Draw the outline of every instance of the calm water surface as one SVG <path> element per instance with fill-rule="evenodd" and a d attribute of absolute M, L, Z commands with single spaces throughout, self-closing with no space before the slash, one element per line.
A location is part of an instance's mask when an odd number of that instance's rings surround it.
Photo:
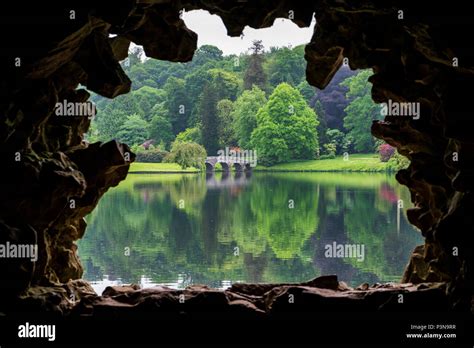
<path fill-rule="evenodd" d="M 412 249 L 423 241 L 420 235 L 407 221 L 405 212 L 410 202 L 408 190 L 397 183 L 394 177 L 383 174 L 299 173 L 254 173 L 249 176 L 219 173 L 212 176 L 193 174 L 130 174 L 126 180 L 106 194 L 92 214 L 87 217 L 88 225 L 85 236 L 79 243 L 79 254 L 85 269 L 84 278 L 92 283 L 96 291 L 101 293 L 107 285 L 137 283 L 145 287 L 162 284 L 175 288 L 183 288 L 191 284 L 204 284 L 218 288 L 225 288 L 236 282 L 301 282 L 323 274 L 337 274 L 340 279 L 354 286 L 364 282 L 376 282 L 399 281 Z M 337 244 L 363 246 L 363 258 L 347 254 L 342 257 L 328 257 L 327 246 Z M 398 200 L 403 200 L 404 209 L 397 209 Z"/>

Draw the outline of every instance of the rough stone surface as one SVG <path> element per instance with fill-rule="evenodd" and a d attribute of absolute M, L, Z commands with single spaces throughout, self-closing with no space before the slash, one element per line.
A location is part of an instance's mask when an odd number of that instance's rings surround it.
<path fill-rule="evenodd" d="M 282 318 L 314 313 L 386 312 L 441 312 L 449 309 L 445 283 L 389 284 L 368 287 L 362 290 L 337 284 L 335 288 L 328 288 L 327 276 L 298 284 L 268 284 L 265 292 L 251 290 L 256 285 L 248 284 L 238 284 L 224 291 L 200 286 L 196 286 L 181 290 L 170 289 L 162 286 L 140 289 L 138 285 L 108 287 L 100 297 L 83 281 L 74 281 L 57 287 L 32 287 L 20 300 L 15 308 L 17 314 L 17 308 L 35 309 L 39 315 L 45 310 L 54 315 L 60 316 L 98 318 L 146 318 L 149 314 L 153 319 L 225 317 L 237 319 Z M 337 278 L 331 276 L 331 282 L 338 283 Z M 403 303 L 399 303 L 399 294 L 403 295 Z M 71 294 L 74 294 L 75 301 L 71 301 Z"/>
<path fill-rule="evenodd" d="M 0 96 L 0 146 L 2 158 L 2 180 L 0 184 L 0 241 L 37 242 L 40 250 L 38 262 L 34 266 L 0 259 L 0 278 L 12 280 L 1 284 L 3 294 L 29 294 L 40 286 L 50 286 L 55 289 L 83 275 L 74 242 L 83 236 L 86 226 L 84 216 L 92 210 L 106 190 L 123 180 L 133 159 L 127 146 L 113 142 L 105 144 L 88 144 L 82 139 L 91 121 L 83 117 L 58 118 L 53 112 L 57 101 L 86 101 L 89 96 L 85 90 L 76 89 L 80 84 L 103 96 L 114 97 L 130 90 L 130 81 L 118 64 L 131 41 L 142 45 L 150 57 L 175 61 L 188 61 L 196 47 L 196 37 L 179 17 L 179 10 L 205 9 L 222 18 L 230 35 L 238 36 L 246 25 L 258 28 L 270 26 L 276 17 L 288 17 L 291 10 L 294 22 L 301 26 L 308 25 L 315 11 L 317 22 L 314 36 L 306 47 L 307 77 L 310 83 L 321 88 L 327 84 L 346 57 L 352 69 L 372 68 L 373 97 L 376 102 L 393 101 L 421 102 L 421 119 L 389 117 L 373 124 L 372 133 L 392 145 L 411 160 L 410 167 L 397 173 L 397 181 L 409 187 L 415 207 L 407 212 L 410 222 L 419 228 L 426 241 L 424 246 L 416 249 L 403 280 L 412 282 L 447 281 L 450 307 L 464 310 L 469 307 L 473 292 L 473 227 L 474 143 L 470 93 L 474 80 L 474 61 L 472 52 L 460 33 L 469 33 L 472 25 L 469 17 L 450 17 L 450 11 L 463 12 L 463 7 L 431 3 L 428 7 L 413 1 L 364 1 L 356 2 L 322 0 L 318 2 L 214 0 L 156 0 L 148 1 L 120 0 L 113 3 L 92 4 L 84 1 L 77 7 L 74 19 L 59 5 L 50 4 L 51 8 L 18 5 L 21 16 L 11 16 L 13 9 L 0 15 L 0 32 L 2 37 Z M 284 286 L 274 287 L 265 300 L 265 310 L 280 311 L 287 307 L 280 300 L 285 294 L 294 292 L 316 306 L 334 290 Z M 161 308 L 174 308 L 173 295 L 162 295 L 157 303 L 151 295 L 135 306 L 157 305 Z M 216 296 L 216 308 L 226 307 L 226 296 L 204 292 L 194 297 L 196 305 Z M 247 311 L 253 303 L 247 295 L 234 301 L 235 310 Z M 345 292 L 342 301 L 357 308 L 361 300 L 355 292 L 349 296 Z M 106 309 L 108 301 L 127 307 L 114 296 L 95 299 Z M 268 288 L 254 287 L 257 297 Z M 76 208 L 70 209 L 71 199 L 75 200 Z M 459 66 L 453 66 L 453 59 L 457 59 Z M 9 297 L 2 296 L 2 301 L 7 303 Z M 400 8 L 404 17 L 399 19 Z"/>

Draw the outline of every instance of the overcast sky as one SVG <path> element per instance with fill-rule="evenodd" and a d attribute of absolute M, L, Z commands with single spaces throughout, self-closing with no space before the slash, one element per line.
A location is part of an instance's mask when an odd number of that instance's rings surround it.
<path fill-rule="evenodd" d="M 216 15 L 212 15 L 203 10 L 185 12 L 182 17 L 188 28 L 198 34 L 198 47 L 207 44 L 211 44 L 217 47 L 223 51 L 224 55 L 245 53 L 251 45 L 253 40 L 262 40 L 266 50 L 273 46 L 280 47 L 291 45 L 292 47 L 308 43 L 312 35 L 315 22 L 314 19 L 309 28 L 300 28 L 288 19 L 276 19 L 272 27 L 261 29 L 254 29 L 247 26 L 244 30 L 244 37 L 230 38 L 227 34 L 226 29 L 220 17 Z"/>

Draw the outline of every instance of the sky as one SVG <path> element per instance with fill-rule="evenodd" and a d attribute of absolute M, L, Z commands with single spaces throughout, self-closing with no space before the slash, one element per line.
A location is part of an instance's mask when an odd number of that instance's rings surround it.
<path fill-rule="evenodd" d="M 212 15 L 208 12 L 203 10 L 197 10 L 195 11 L 185 12 L 182 17 L 188 28 L 198 34 L 198 47 L 206 44 L 210 44 L 216 46 L 223 51 L 224 55 L 246 53 L 253 40 L 262 40 L 264 46 L 267 51 L 272 46 L 277 47 L 290 46 L 294 47 L 299 45 L 308 43 L 312 36 L 315 23 L 314 19 L 309 28 L 300 28 L 290 20 L 286 19 L 276 19 L 272 27 L 261 29 L 254 29 L 247 26 L 244 30 L 244 34 L 243 38 L 239 37 L 233 38 L 227 36 L 227 31 L 220 17 L 216 15 Z"/>

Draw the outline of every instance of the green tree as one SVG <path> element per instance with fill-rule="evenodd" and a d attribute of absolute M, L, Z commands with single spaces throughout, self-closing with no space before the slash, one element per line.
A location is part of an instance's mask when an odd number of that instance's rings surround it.
<path fill-rule="evenodd" d="M 215 91 L 217 94 L 218 100 L 225 99 L 229 99 L 234 102 L 240 89 L 240 83 L 239 79 L 235 73 L 230 72 L 220 69 L 209 69 L 210 82 L 216 86 Z"/>
<path fill-rule="evenodd" d="M 223 53 L 218 47 L 211 45 L 203 45 L 197 49 L 194 54 L 191 64 L 194 66 L 200 66 L 205 64 L 209 62 L 214 63 L 223 59 Z"/>
<path fill-rule="evenodd" d="M 176 141 L 185 142 L 194 142 L 200 144 L 202 144 L 202 139 L 201 130 L 199 126 L 197 126 L 192 128 L 188 128 L 184 131 L 180 133 L 176 136 Z"/>
<path fill-rule="evenodd" d="M 228 99 L 223 99 L 218 102 L 217 106 L 218 122 L 219 128 L 218 126 L 219 142 L 220 148 L 223 148 L 227 146 L 235 146 L 237 143 L 234 131 L 234 119 L 233 117 L 234 105 L 232 101 Z"/>
<path fill-rule="evenodd" d="M 354 140 L 354 147 L 357 152 L 372 152 L 374 145 L 374 138 L 371 133 L 372 120 L 382 119 L 378 107 L 373 101 L 371 95 L 371 85 L 368 81 L 368 77 L 372 74 L 371 70 L 364 70 L 356 75 L 347 79 L 341 84 L 350 88 L 346 95 L 347 97 L 353 99 L 345 109 L 346 115 L 344 119 L 344 127 L 348 130 L 348 134 L 352 136 Z"/>
<path fill-rule="evenodd" d="M 145 86 L 145 80 L 146 82 L 149 78 L 149 74 L 140 61 L 139 63 L 131 66 L 130 71 L 130 75 L 133 79 L 132 90 L 137 90 Z"/>
<path fill-rule="evenodd" d="M 119 110 L 121 109 L 106 108 L 106 110 L 100 111 L 96 116 L 93 122 L 94 128 L 97 132 L 94 135 L 96 140 L 107 141 L 116 138 L 118 132 L 120 128 L 123 124 L 127 118 L 126 112 Z"/>
<path fill-rule="evenodd" d="M 217 102 L 217 96 L 218 92 L 216 86 L 211 83 L 207 83 L 204 88 L 200 103 L 200 110 L 202 125 L 202 142 L 208 154 L 215 155 L 217 152 L 219 147 L 218 140 L 218 127 Z"/>
<path fill-rule="evenodd" d="M 218 68 L 213 68 L 208 63 L 186 76 L 186 84 L 189 101 L 192 106 L 191 114 L 188 120 L 188 127 L 192 127 L 201 121 L 200 107 L 200 100 L 203 91 L 203 87 L 208 83 L 212 83 L 218 86 L 217 100 L 224 99 L 229 99 L 233 101 L 236 99 L 240 89 L 241 84 L 241 80 L 237 74 L 233 72 Z"/>
<path fill-rule="evenodd" d="M 281 83 L 285 82 L 293 86 L 298 86 L 305 76 L 306 62 L 304 59 L 303 46 L 299 46 L 293 49 L 286 47 L 279 49 L 273 53 L 271 58 L 267 62 L 268 76 L 269 76 L 268 80 L 272 86 L 276 86 Z"/>
<path fill-rule="evenodd" d="M 176 134 L 183 131 L 187 128 L 188 117 L 190 116 L 190 103 L 188 95 L 188 91 L 186 85 L 185 80 L 172 77 L 170 77 L 164 87 L 168 97 L 165 105 L 168 111 L 168 118 L 170 119 L 173 129 L 173 133 Z"/>
<path fill-rule="evenodd" d="M 165 148 L 168 148 L 174 137 L 172 130 L 172 126 L 170 121 L 166 118 L 160 115 L 155 115 L 152 119 L 150 123 L 150 137 L 155 140 L 155 144 L 163 143 L 165 146 Z"/>
<path fill-rule="evenodd" d="M 141 108 L 139 102 L 133 93 L 131 93 L 126 95 L 120 96 L 114 99 L 114 102 L 109 106 L 114 109 L 118 109 L 123 111 L 128 115 L 136 114 L 142 117 L 144 116 L 143 110 Z M 122 97 L 124 98 L 119 98 Z"/>
<path fill-rule="evenodd" d="M 172 77 L 183 79 L 188 74 L 190 70 L 185 64 L 173 62 L 156 60 L 157 59 L 147 59 L 142 64 L 149 76 L 147 80 L 144 80 L 144 84 L 148 79 L 154 80 L 156 86 L 163 87 L 168 79 Z M 134 81 L 134 76 L 130 74 L 130 78 Z"/>
<path fill-rule="evenodd" d="M 94 139 L 102 141 L 107 141 L 116 138 L 119 130 L 127 118 L 128 115 L 137 114 L 142 116 L 143 112 L 133 94 L 129 93 L 130 94 L 119 96 L 111 100 L 101 97 L 97 100 L 96 107 L 98 111 L 96 116 L 92 122 L 94 126 L 93 130 L 94 132 Z"/>
<path fill-rule="evenodd" d="M 264 54 L 263 56 L 264 48 L 261 40 L 254 40 L 252 45 L 250 48 L 251 52 L 252 52 L 248 59 L 249 59 L 248 65 L 244 77 L 244 89 L 251 89 L 255 85 L 265 91 L 266 85 L 266 75 L 263 66 Z"/>
<path fill-rule="evenodd" d="M 191 142 L 187 143 L 178 141 L 175 141 L 172 146 L 170 153 L 166 159 L 167 162 L 171 162 L 179 164 L 183 169 L 190 167 L 203 168 L 207 155 L 204 147 L 196 143 Z"/>
<path fill-rule="evenodd" d="M 157 105 L 161 105 L 165 102 L 167 98 L 167 94 L 164 90 L 151 87 L 147 86 L 144 86 L 139 89 L 132 92 L 132 96 L 136 101 L 142 111 L 143 118 L 147 121 L 151 121 L 151 120 L 154 115 L 153 108 Z"/>
<path fill-rule="evenodd" d="M 257 126 L 252 133 L 251 142 L 258 152 L 259 158 L 268 164 L 272 164 L 286 161 L 292 159 L 313 159 L 317 153 L 318 149 L 317 125 L 319 124 L 316 113 L 308 106 L 300 93 L 288 84 L 282 82 L 273 92 L 265 106 L 260 109 L 257 114 Z"/>
<path fill-rule="evenodd" d="M 87 134 L 85 134 L 85 140 L 90 143 L 94 143 L 98 141 L 100 141 L 99 132 L 97 129 L 97 125 L 95 122 L 91 122 L 91 124 L 90 126 Z"/>
<path fill-rule="evenodd" d="M 335 149 L 335 154 L 341 154 L 343 151 L 344 141 L 345 135 L 340 130 L 336 129 L 329 129 L 326 131 L 326 135 L 328 139 L 328 143 L 330 143 L 334 145 L 336 150 Z"/>
<path fill-rule="evenodd" d="M 139 115 L 133 114 L 128 117 L 120 128 L 117 134 L 117 137 L 120 141 L 130 145 L 140 144 L 147 140 L 148 136 L 148 122 L 142 119 Z"/>
<path fill-rule="evenodd" d="M 312 86 L 304 79 L 301 83 L 298 84 L 297 88 L 302 95 L 305 99 L 308 104 L 311 105 L 310 103 L 313 98 L 315 98 L 316 94 L 316 88 Z M 322 119 L 322 117 L 320 114 L 320 119 Z"/>
<path fill-rule="evenodd" d="M 264 91 L 254 85 L 251 90 L 244 91 L 238 98 L 234 104 L 234 110 L 232 113 L 232 117 L 235 121 L 234 126 L 235 133 L 239 146 L 245 149 L 250 148 L 250 141 L 251 135 L 257 124 L 256 116 L 258 111 L 267 101 Z"/>
<path fill-rule="evenodd" d="M 153 106 L 150 112 L 152 118 L 157 115 L 159 115 L 169 119 L 168 115 L 168 111 L 166 105 L 166 99 L 164 102 L 158 103 Z"/>

